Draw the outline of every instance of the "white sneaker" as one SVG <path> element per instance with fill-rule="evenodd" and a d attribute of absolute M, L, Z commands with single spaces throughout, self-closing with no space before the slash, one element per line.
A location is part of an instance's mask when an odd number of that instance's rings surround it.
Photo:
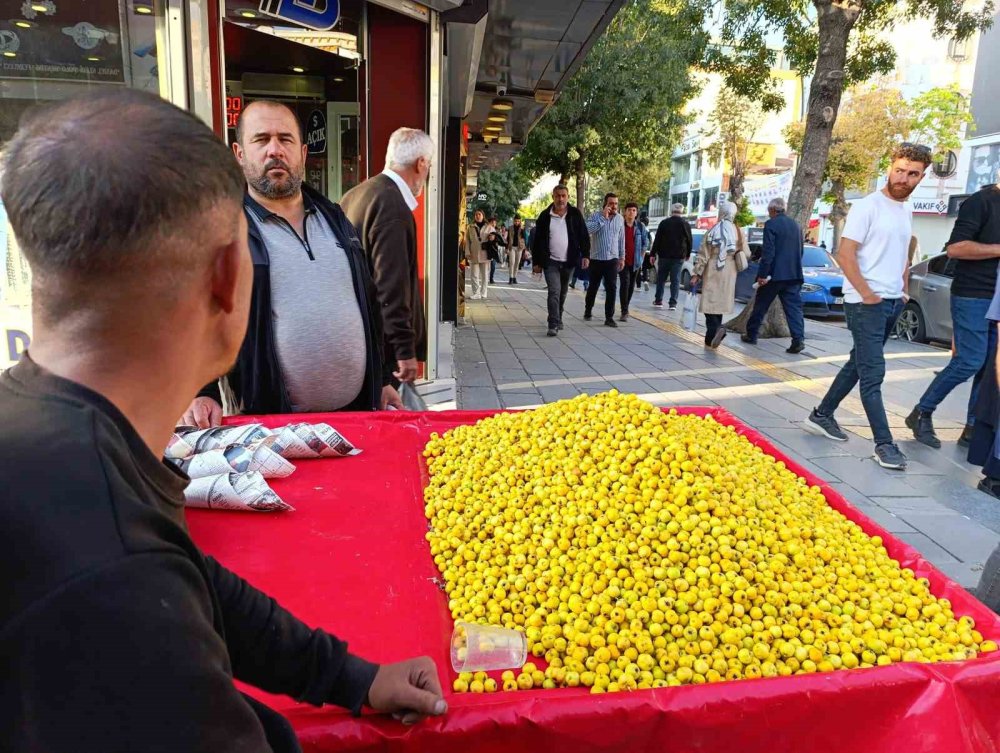
<path fill-rule="evenodd" d="M 643 284 L 643 288 L 645 292 L 648 292 L 650 288 L 650 286 L 648 282 L 646 282 Z"/>

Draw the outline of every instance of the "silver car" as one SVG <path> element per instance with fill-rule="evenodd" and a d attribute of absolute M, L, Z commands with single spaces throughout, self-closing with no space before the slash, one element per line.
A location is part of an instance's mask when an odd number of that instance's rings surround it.
<path fill-rule="evenodd" d="M 955 261 L 943 253 L 916 264 L 911 268 L 909 278 L 909 291 L 910 299 L 904 307 L 896 326 L 894 334 L 901 339 L 923 343 L 934 341 L 950 342 L 952 338 L 952 321 L 950 309 L 950 293 Z"/>

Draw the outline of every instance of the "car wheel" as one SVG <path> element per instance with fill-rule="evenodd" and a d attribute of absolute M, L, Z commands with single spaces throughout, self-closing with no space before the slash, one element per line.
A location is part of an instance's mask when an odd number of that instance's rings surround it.
<path fill-rule="evenodd" d="M 895 326 L 895 333 L 897 337 L 911 342 L 926 343 L 926 328 L 922 313 L 918 305 L 911 301 L 904 306 Z"/>
<path fill-rule="evenodd" d="M 690 287 L 691 278 L 691 274 L 685 269 L 681 273 L 681 285 L 684 290 Z"/>

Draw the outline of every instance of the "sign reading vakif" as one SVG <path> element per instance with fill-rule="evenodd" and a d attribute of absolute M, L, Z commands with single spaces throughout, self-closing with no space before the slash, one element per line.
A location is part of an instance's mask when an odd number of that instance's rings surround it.
<path fill-rule="evenodd" d="M 948 201 L 941 199 L 932 199 L 930 200 L 916 200 L 912 202 L 914 213 L 929 214 L 935 214 L 942 215 L 947 213 L 949 206 Z"/>
<path fill-rule="evenodd" d="M 327 123 L 326 118 L 322 111 L 318 110 L 313 110 L 310 114 L 307 122 L 306 131 L 307 152 L 312 155 L 322 155 L 326 153 L 327 147 Z"/>
<path fill-rule="evenodd" d="M 259 7 L 261 13 L 277 18 L 308 28 L 320 31 L 326 31 L 332 29 L 339 19 L 339 0 L 261 0 Z"/>

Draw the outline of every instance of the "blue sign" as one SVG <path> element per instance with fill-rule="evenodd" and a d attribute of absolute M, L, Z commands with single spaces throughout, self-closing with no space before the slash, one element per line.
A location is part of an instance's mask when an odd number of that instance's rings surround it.
<path fill-rule="evenodd" d="M 284 20 L 313 30 L 324 31 L 332 29 L 339 19 L 339 0 L 260 0 L 259 10 L 263 14 Z"/>
<path fill-rule="evenodd" d="M 313 110 L 308 117 L 306 128 L 306 141 L 308 154 L 315 155 L 321 155 L 326 153 L 327 145 L 327 123 L 326 118 L 321 110 Z"/>

